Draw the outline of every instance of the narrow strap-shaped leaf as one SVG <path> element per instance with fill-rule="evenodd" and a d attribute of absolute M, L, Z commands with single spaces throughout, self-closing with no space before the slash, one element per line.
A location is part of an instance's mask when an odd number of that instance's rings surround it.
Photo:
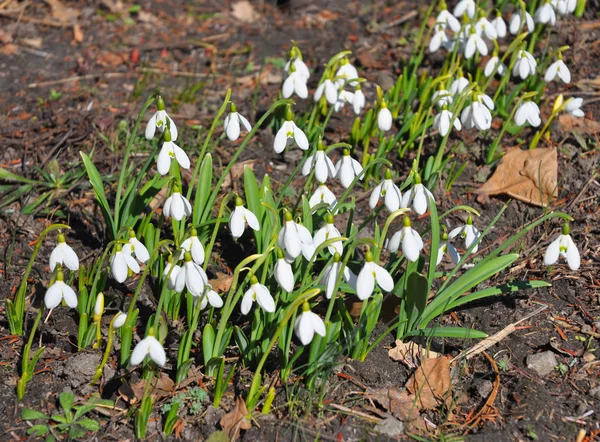
<path fill-rule="evenodd" d="M 405 337 L 413 337 L 420 336 L 428 338 L 433 337 L 453 338 L 462 339 L 482 339 L 488 336 L 486 333 L 476 330 L 468 328 L 456 327 L 433 327 L 416 330 L 413 330 L 405 334 Z"/>
<path fill-rule="evenodd" d="M 523 281 L 513 282 L 499 286 L 491 287 L 466 295 L 457 299 L 449 306 L 448 311 L 462 305 L 481 299 L 493 296 L 514 293 L 523 290 L 533 288 L 547 287 L 552 285 L 545 281 L 539 280 L 533 280 L 529 281 Z"/>
<path fill-rule="evenodd" d="M 92 161 L 84 152 L 80 152 L 88 177 L 94 191 L 96 199 L 102 212 L 112 237 L 115 239 L 117 233 L 110 207 L 106 198 L 104 188 L 101 177 L 96 167 Z"/>

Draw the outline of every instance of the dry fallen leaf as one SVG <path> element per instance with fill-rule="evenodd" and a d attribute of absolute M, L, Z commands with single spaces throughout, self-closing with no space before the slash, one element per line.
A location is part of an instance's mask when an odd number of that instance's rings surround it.
<path fill-rule="evenodd" d="M 557 183 L 558 168 L 556 148 L 539 148 L 531 150 L 522 150 L 518 148 L 513 148 L 506 153 L 492 177 L 476 191 L 483 196 L 506 194 L 521 201 L 543 207 L 549 204 L 558 194 Z"/>
<path fill-rule="evenodd" d="M 377 402 L 386 410 L 405 424 L 418 418 L 419 416 L 419 406 L 414 402 L 415 397 L 411 395 L 405 390 L 399 390 L 390 386 L 390 387 L 379 389 L 374 389 L 368 388 L 366 392 L 367 397 Z"/>
<path fill-rule="evenodd" d="M 244 167 L 247 166 L 253 170 L 256 160 L 248 160 L 239 163 L 235 163 L 231 168 L 229 174 L 225 178 L 222 185 L 222 189 L 229 189 L 234 185 L 234 190 L 238 190 L 235 188 L 235 184 L 237 184 L 237 180 L 243 176 L 244 171 Z"/>
<path fill-rule="evenodd" d="M 73 27 L 73 39 L 75 43 L 80 43 L 84 40 L 84 35 L 80 25 L 76 23 Z"/>
<path fill-rule="evenodd" d="M 399 361 L 410 368 L 417 368 L 424 359 L 431 358 L 438 358 L 440 354 L 427 349 L 414 342 L 405 343 L 400 340 L 395 340 L 396 347 L 392 348 L 388 351 L 388 355 L 395 361 Z"/>
<path fill-rule="evenodd" d="M 583 117 L 575 117 L 570 114 L 564 114 L 559 116 L 558 125 L 559 130 L 563 132 L 576 132 L 582 134 L 590 135 L 594 135 L 600 133 L 600 123 L 594 120 Z"/>
<path fill-rule="evenodd" d="M 220 272 L 216 272 L 216 279 L 209 280 L 209 282 L 212 287 L 216 292 L 221 293 L 229 291 L 233 279 L 233 275 L 227 274 Z"/>
<path fill-rule="evenodd" d="M 435 408 L 444 403 L 448 404 L 451 399 L 451 390 L 450 369 L 449 360 L 445 357 L 433 358 L 426 359 L 409 380 L 407 384 L 407 390 L 416 397 L 419 408 L 426 410 Z"/>
<path fill-rule="evenodd" d="M 240 21 L 244 23 L 252 23 L 256 21 L 260 16 L 248 0 L 242 0 L 232 4 L 232 13 L 233 17 Z"/>
<path fill-rule="evenodd" d="M 234 407 L 231 411 L 222 417 L 220 421 L 220 425 L 227 434 L 231 442 L 235 442 L 239 438 L 240 430 L 247 430 L 251 428 L 251 424 L 247 417 L 248 412 L 246 407 L 245 402 L 241 396 L 237 396 Z"/>
<path fill-rule="evenodd" d="M 74 22 L 81 13 L 78 9 L 70 7 L 65 6 L 60 0 L 45 0 L 50 5 L 52 18 L 53 18 L 60 22 L 65 23 L 70 23 Z"/>
<path fill-rule="evenodd" d="M 42 47 L 42 39 L 40 38 L 20 38 L 20 43 L 26 46 L 36 49 L 41 49 Z"/>
<path fill-rule="evenodd" d="M 150 391 L 154 402 L 163 398 L 171 397 L 175 389 L 174 381 L 165 373 L 161 371 L 160 376 L 152 379 L 150 387 Z M 132 385 L 131 388 L 137 400 L 141 401 L 143 397 L 147 382 L 147 381 L 143 379 Z"/>

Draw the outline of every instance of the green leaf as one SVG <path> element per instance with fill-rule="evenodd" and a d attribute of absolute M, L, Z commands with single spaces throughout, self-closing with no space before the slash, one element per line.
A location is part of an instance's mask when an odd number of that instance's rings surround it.
<path fill-rule="evenodd" d="M 31 427 L 27 430 L 27 434 L 35 434 L 35 436 L 40 437 L 46 435 L 49 431 L 49 429 L 47 425 L 39 424 L 40 425 L 35 425 Z"/>
<path fill-rule="evenodd" d="M 105 219 L 107 226 L 113 237 L 116 236 L 114 221 L 112 217 L 111 210 L 105 195 L 105 192 L 101 177 L 99 172 L 90 158 L 84 153 L 80 152 L 89 180 L 93 188 L 95 196 Z"/>
<path fill-rule="evenodd" d="M 7 169 L 0 167 L 0 180 L 22 183 L 27 184 L 41 184 L 41 182 L 39 181 L 29 179 L 9 171 Z"/>
<path fill-rule="evenodd" d="M 90 431 L 94 432 L 99 430 L 100 426 L 98 422 L 92 419 L 88 418 L 85 418 L 78 421 L 77 422 L 78 425 L 89 431 Z"/>
<path fill-rule="evenodd" d="M 78 425 L 72 425 L 69 430 L 69 437 L 72 439 L 77 439 L 82 437 L 85 436 L 85 430 L 81 427 Z"/>
<path fill-rule="evenodd" d="M 480 331 L 467 328 L 455 327 L 434 327 L 432 328 L 427 328 L 411 331 L 405 334 L 405 337 L 418 336 L 427 337 L 425 338 L 434 337 L 454 338 L 463 339 L 482 339 L 488 336 L 486 333 Z"/>
<path fill-rule="evenodd" d="M 174 426 L 177 421 L 178 417 L 178 411 L 181 404 L 175 401 L 171 406 L 169 411 L 165 420 L 164 429 L 165 434 L 168 436 L 172 433 Z"/>
<path fill-rule="evenodd" d="M 71 411 L 75 396 L 72 393 L 64 392 L 59 395 L 59 401 L 61 406 L 65 412 L 67 412 Z"/>
<path fill-rule="evenodd" d="M 197 225 L 206 220 L 210 216 L 211 210 L 206 208 L 207 202 L 211 194 L 212 181 L 213 177 L 213 163 L 211 154 L 207 153 L 202 162 L 199 175 L 194 202 L 194 209 L 192 215 L 192 220 L 194 225 Z"/>
<path fill-rule="evenodd" d="M 202 345 L 204 362 L 206 365 L 212 357 L 216 349 L 214 349 L 215 339 L 215 332 L 213 326 L 209 323 L 204 326 L 202 337 Z"/>
<path fill-rule="evenodd" d="M 65 424 L 66 426 L 69 422 L 65 415 L 53 414 L 51 417 L 52 420 L 61 424 Z"/>
<path fill-rule="evenodd" d="M 23 420 L 47 419 L 49 419 L 47 415 L 41 412 L 31 409 L 27 408 L 23 408 L 21 415 Z"/>
<path fill-rule="evenodd" d="M 548 287 L 552 285 L 543 280 L 532 280 L 530 281 L 525 281 L 513 282 L 498 286 L 486 288 L 486 289 L 469 294 L 459 298 L 450 305 L 448 310 L 454 309 L 459 306 L 481 299 L 493 296 L 503 295 L 518 292 L 518 291 L 533 288 Z"/>
<path fill-rule="evenodd" d="M 84 415 L 89 412 L 95 409 L 97 407 L 94 405 L 84 405 L 76 407 L 76 411 L 74 416 L 74 420 L 77 420 Z"/>
<path fill-rule="evenodd" d="M 406 317 L 408 324 L 407 330 L 411 330 L 421 316 L 425 308 L 429 291 L 428 282 L 427 278 L 416 272 L 410 274 L 407 282 L 406 299 Z"/>
<path fill-rule="evenodd" d="M 247 206 L 250 211 L 254 213 L 258 220 L 262 219 L 265 208 L 262 206 L 258 182 L 251 167 L 244 165 L 244 187 L 245 189 Z M 262 243 L 262 232 L 254 232 L 258 250 L 262 250 L 261 241 Z"/>

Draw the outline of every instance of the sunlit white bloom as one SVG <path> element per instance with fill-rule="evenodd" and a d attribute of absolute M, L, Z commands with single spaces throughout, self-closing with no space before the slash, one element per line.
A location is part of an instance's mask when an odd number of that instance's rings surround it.
<path fill-rule="evenodd" d="M 436 25 L 441 25 L 444 30 L 448 26 L 452 31 L 456 33 L 460 31 L 461 26 L 459 20 L 446 9 L 442 9 L 438 14 L 436 18 Z"/>
<path fill-rule="evenodd" d="M 282 94 L 283 98 L 287 98 L 291 97 L 295 93 L 299 97 L 303 99 L 308 98 L 307 78 L 296 71 L 294 67 L 291 67 L 290 71 L 288 76 L 283 83 L 282 88 Z"/>
<path fill-rule="evenodd" d="M 555 264 L 558 260 L 561 257 L 565 258 L 571 270 L 577 270 L 580 266 L 580 255 L 577 247 L 570 235 L 570 229 L 567 222 L 563 226 L 562 232 L 548 247 L 544 256 L 544 265 L 549 266 Z"/>
<path fill-rule="evenodd" d="M 64 276 L 62 270 L 58 270 L 55 281 L 47 290 L 44 298 L 44 302 L 47 309 L 52 309 L 58 306 L 64 298 L 65 303 L 71 308 L 76 308 L 78 304 L 78 300 L 75 292 L 71 287 L 64 283 Z"/>
<path fill-rule="evenodd" d="M 164 366 L 166 362 L 166 355 L 163 345 L 151 334 L 140 341 L 135 347 L 131 355 L 130 361 L 131 365 L 138 365 L 149 355 L 152 361 L 153 361 L 159 366 Z"/>
<path fill-rule="evenodd" d="M 369 205 L 371 209 L 375 208 L 381 197 L 383 197 L 385 205 L 390 212 L 394 212 L 400 208 L 402 197 L 400 190 L 392 180 L 391 170 L 386 170 L 384 180 L 375 187 L 372 192 L 369 201 Z"/>
<path fill-rule="evenodd" d="M 342 185 L 347 188 L 351 185 L 355 178 L 361 174 L 363 170 L 361 164 L 350 156 L 350 152 L 348 149 L 344 149 L 342 158 L 336 163 L 335 168 L 335 177 L 339 178 Z M 360 181 L 364 178 L 360 176 Z"/>
<path fill-rule="evenodd" d="M 411 227 L 410 219 L 405 216 L 403 220 L 403 228 L 394 234 L 391 238 L 388 245 L 388 250 L 393 253 L 397 252 L 401 245 L 402 252 L 409 261 L 414 262 L 418 260 L 420 252 L 424 246 L 423 242 L 418 232 Z"/>
<path fill-rule="evenodd" d="M 455 130 L 460 131 L 462 127 L 461 122 L 457 117 L 452 124 L 453 116 L 452 112 L 451 112 L 446 109 L 442 109 L 439 113 L 435 115 L 433 122 L 433 129 L 438 131 L 442 137 L 446 136 L 449 132 L 452 125 L 454 126 Z"/>
<path fill-rule="evenodd" d="M 351 81 L 359 78 L 357 70 L 346 58 L 341 61 L 341 65 L 338 69 L 335 75 L 338 79 L 337 81 L 338 87 L 342 87 L 347 84 L 352 86 L 356 85 L 357 81 Z"/>
<path fill-rule="evenodd" d="M 245 129 L 249 132 L 253 129 L 252 128 L 249 122 L 245 117 L 238 113 L 236 105 L 232 103 L 231 106 L 231 113 L 227 115 L 224 121 L 224 129 L 227 136 L 229 140 L 234 141 L 238 139 L 240 135 L 240 125 L 243 125 Z"/>
<path fill-rule="evenodd" d="M 315 249 L 325 242 L 331 240 L 335 238 L 341 238 L 341 234 L 334 224 L 334 219 L 333 215 L 329 214 L 326 217 L 326 224 L 315 233 L 313 240 L 313 244 Z M 341 255 L 343 251 L 343 246 L 342 241 L 336 241 L 328 246 L 328 249 L 331 254 L 338 253 Z"/>
<path fill-rule="evenodd" d="M 449 40 L 444 27 L 440 26 L 436 26 L 436 31 L 433 35 L 430 41 L 429 46 L 429 51 L 434 54 L 439 48 L 447 45 Z"/>
<path fill-rule="evenodd" d="M 506 37 L 507 33 L 507 27 L 505 22 L 501 15 L 497 15 L 496 18 L 491 21 L 492 26 L 495 28 L 497 35 L 498 38 L 502 38 Z"/>
<path fill-rule="evenodd" d="M 484 71 L 484 75 L 489 78 L 494 72 L 496 70 L 496 73 L 501 76 L 504 76 L 507 70 L 506 64 L 500 62 L 499 56 L 495 55 L 487 61 Z M 497 71 L 496 69 L 497 65 Z"/>
<path fill-rule="evenodd" d="M 275 304 L 274 300 L 266 286 L 259 283 L 257 277 L 253 275 L 250 280 L 251 286 L 245 293 L 242 299 L 241 306 L 241 310 L 242 314 L 247 315 L 249 312 L 255 300 L 261 308 L 266 312 L 271 313 L 275 311 Z"/>
<path fill-rule="evenodd" d="M 556 25 L 556 14 L 552 6 L 549 1 L 544 3 L 534 12 L 534 21 L 538 23 L 544 24 L 548 24 L 552 26 Z"/>
<path fill-rule="evenodd" d="M 180 167 L 184 169 L 190 169 L 190 161 L 185 151 L 172 141 L 171 140 L 171 132 L 165 128 L 163 144 L 157 158 L 157 169 L 160 174 L 164 175 L 168 173 L 170 168 L 172 159 L 176 159 Z"/>
<path fill-rule="evenodd" d="M 449 242 L 448 235 L 445 231 L 442 236 L 442 241 L 439 247 L 437 257 L 436 266 L 440 264 L 444 257 L 446 253 L 449 255 L 451 262 L 456 266 L 460 260 L 460 256 L 458 252 L 454 246 Z"/>
<path fill-rule="evenodd" d="M 133 230 L 131 230 L 129 234 L 129 243 L 132 247 L 136 259 L 142 263 L 146 263 L 149 261 L 150 257 L 149 253 L 147 249 L 143 243 L 137 239 Z"/>
<path fill-rule="evenodd" d="M 113 329 L 118 329 L 122 327 L 125 323 L 127 319 L 127 314 L 122 312 L 118 312 L 114 317 L 112 321 L 112 325 Z"/>
<path fill-rule="evenodd" d="M 184 263 L 177 273 L 174 290 L 181 293 L 186 287 L 193 296 L 198 297 L 203 296 L 205 288 L 208 284 L 208 278 L 205 272 L 201 266 L 192 261 L 191 252 L 185 252 L 184 257 Z"/>
<path fill-rule="evenodd" d="M 327 299 L 331 299 L 340 271 L 343 266 L 339 252 L 334 254 L 333 262 L 331 262 L 325 267 L 321 281 L 326 287 L 326 295 Z M 344 266 L 342 278 L 354 289 L 356 289 L 356 275 L 346 266 Z"/>
<path fill-rule="evenodd" d="M 173 191 L 171 195 L 166 201 L 163 208 L 163 213 L 165 217 L 171 217 L 178 221 L 180 221 L 185 216 L 190 216 L 192 212 L 192 208 L 190 203 L 181 193 L 177 191 Z"/>
<path fill-rule="evenodd" d="M 229 229 L 234 239 L 236 239 L 242 236 L 244 232 L 246 223 L 254 230 L 259 232 L 260 228 L 259 221 L 253 212 L 243 206 L 243 202 L 241 198 L 237 197 L 236 200 L 236 206 L 229 219 Z"/>
<path fill-rule="evenodd" d="M 454 80 L 450 87 L 450 93 L 455 97 L 458 95 L 469 86 L 469 80 L 464 77 L 461 75 Z"/>
<path fill-rule="evenodd" d="M 365 300 L 371 296 L 374 290 L 376 284 L 384 291 L 389 292 L 393 290 L 394 286 L 394 282 L 389 272 L 374 262 L 372 251 L 367 251 L 365 258 L 365 263 L 358 275 L 356 285 L 356 289 L 357 295 L 360 300 Z"/>
<path fill-rule="evenodd" d="M 291 266 L 289 262 L 287 262 L 282 251 L 278 249 L 278 258 L 275 264 L 274 269 L 274 276 L 277 282 L 282 289 L 289 293 L 293 291 L 295 283 L 294 273 Z"/>
<path fill-rule="evenodd" d="M 205 294 L 200 298 L 199 297 L 200 303 L 200 309 L 203 310 L 209 305 L 213 308 L 220 308 L 224 305 L 223 300 L 215 290 L 213 290 L 211 286 L 207 284 L 207 290 L 205 290 Z"/>
<path fill-rule="evenodd" d="M 547 82 L 553 81 L 557 76 L 566 84 L 570 83 L 571 79 L 571 74 L 569 69 L 563 61 L 561 57 L 559 59 L 550 65 L 546 71 L 544 79 Z"/>
<path fill-rule="evenodd" d="M 170 259 L 165 266 L 163 273 L 164 278 L 168 277 L 167 286 L 170 290 L 174 290 L 176 286 L 176 282 L 178 274 L 181 268 L 178 264 L 173 265 Z"/>
<path fill-rule="evenodd" d="M 292 121 L 293 115 L 289 106 L 286 112 L 286 120 L 277 133 L 274 140 L 274 149 L 276 153 L 281 153 L 286 147 L 294 142 L 297 144 L 300 149 L 307 150 L 309 146 L 308 140 L 304 132 Z"/>
<path fill-rule="evenodd" d="M 519 126 L 523 126 L 527 121 L 532 127 L 537 127 L 541 124 L 540 111 L 539 107 L 535 102 L 531 101 L 524 101 L 519 107 L 515 113 L 514 118 L 514 122 Z"/>
<path fill-rule="evenodd" d="M 408 208 L 412 204 L 413 209 L 418 215 L 422 215 L 427 212 L 430 198 L 435 204 L 435 199 L 433 195 L 421 182 L 421 178 L 419 174 L 414 174 L 414 185 L 410 190 L 406 192 L 402 198 L 401 207 Z"/>
<path fill-rule="evenodd" d="M 58 263 L 65 266 L 70 270 L 75 271 L 79 269 L 79 260 L 77 255 L 73 249 L 67 244 L 64 234 L 60 233 L 57 237 L 57 243 L 50 256 L 49 262 L 50 270 L 53 271 Z"/>
<path fill-rule="evenodd" d="M 521 11 L 513 13 L 509 22 L 509 30 L 511 34 L 515 35 L 519 33 L 520 31 L 522 19 L 522 15 Z M 535 28 L 534 20 L 528 12 L 525 12 L 527 32 L 532 33 Z M 523 28 L 523 33 L 525 30 Z"/>
<path fill-rule="evenodd" d="M 178 137 L 178 131 L 176 126 L 173 120 L 169 117 L 164 109 L 164 102 L 160 95 L 157 99 L 157 110 L 154 115 L 150 119 L 146 127 L 145 134 L 146 139 L 150 140 L 154 137 L 157 128 L 162 134 L 167 126 L 167 121 L 169 122 L 168 126 L 171 134 L 171 140 L 176 141 Z"/>
<path fill-rule="evenodd" d="M 466 59 L 471 59 L 477 50 L 481 55 L 486 56 L 488 53 L 488 49 L 486 44 L 484 40 L 476 32 L 472 32 L 469 36 L 467 42 L 465 46 L 464 53 Z"/>
<path fill-rule="evenodd" d="M 104 312 L 104 296 L 102 292 L 98 293 L 94 307 L 93 314 L 93 318 L 94 322 L 99 322 L 101 319 L 102 315 Z"/>
<path fill-rule="evenodd" d="M 474 127 L 480 130 L 488 130 L 491 126 L 492 118 L 490 110 L 494 110 L 494 104 L 492 99 L 488 95 L 481 93 L 475 93 L 473 96 L 473 101 L 463 109 L 461 116 L 461 120 L 466 129 L 471 129 Z"/>
<path fill-rule="evenodd" d="M 338 88 L 336 84 L 332 81 L 330 79 L 326 79 L 325 81 L 318 86 L 315 92 L 314 97 L 314 101 L 316 102 L 320 100 L 324 92 L 327 102 L 332 105 L 336 103 L 338 99 Z"/>
<path fill-rule="evenodd" d="M 460 18 L 466 13 L 469 18 L 472 19 L 475 17 L 476 9 L 476 2 L 473 0 L 460 0 L 456 5 L 453 11 L 454 17 Z"/>
<path fill-rule="evenodd" d="M 332 208 L 338 200 L 331 190 L 330 191 L 324 183 L 320 183 L 317 187 L 314 192 L 311 196 L 309 200 L 309 204 L 310 208 L 313 208 L 319 204 L 324 203 L 328 204 Z"/>
<path fill-rule="evenodd" d="M 479 31 L 479 35 L 483 35 L 491 41 L 495 40 L 499 37 L 496 29 L 492 23 L 484 17 L 480 17 L 475 26 Z"/>
<path fill-rule="evenodd" d="M 307 80 L 308 80 L 310 76 L 310 72 L 303 60 L 298 57 L 294 57 L 293 62 L 296 72 Z M 292 63 L 292 59 L 290 59 L 284 67 L 284 70 L 287 74 L 290 70 L 290 67 Z"/>
<path fill-rule="evenodd" d="M 128 274 L 128 270 L 130 270 L 134 273 L 140 273 L 140 268 L 138 262 L 133 257 L 131 244 L 128 243 L 124 245 L 118 244 L 116 246 L 116 251 L 112 257 L 110 263 L 111 273 L 113 277 L 117 282 L 122 283 L 126 280 Z"/>
<path fill-rule="evenodd" d="M 335 167 L 333 163 L 326 154 L 323 144 L 319 143 L 317 150 L 314 154 L 309 156 L 304 163 L 302 169 L 302 176 L 308 176 L 314 168 L 314 175 L 318 182 L 325 183 L 327 179 L 335 177 L 336 171 Z"/>
<path fill-rule="evenodd" d="M 477 241 L 481 234 L 480 234 L 479 230 L 474 227 L 472 223 L 472 218 L 469 216 L 465 225 L 456 228 L 452 230 L 449 234 L 449 239 L 453 239 L 458 236 L 459 236 L 465 240 L 465 247 L 468 249 Z M 476 244 L 471 252 L 476 253 L 478 249 L 478 244 Z"/>
<path fill-rule="evenodd" d="M 278 237 L 278 245 L 285 253 L 286 260 L 289 262 L 293 261 L 302 253 L 307 260 L 311 259 L 314 252 L 313 240 L 311 234 L 306 227 L 293 221 L 291 213 L 285 211 L 285 220 L 283 226 L 279 232 Z"/>
<path fill-rule="evenodd" d="M 451 106 L 453 99 L 453 94 L 448 91 L 444 89 L 438 89 L 432 96 L 432 101 L 437 107 L 441 108 L 446 105 L 447 106 Z"/>
<path fill-rule="evenodd" d="M 200 265 L 204 263 L 205 257 L 205 252 L 204 248 L 197 235 L 197 230 L 193 227 L 190 236 L 181 243 L 181 251 L 179 259 L 184 259 L 185 252 L 190 252 L 192 258 L 195 263 Z"/>
<path fill-rule="evenodd" d="M 572 13 L 575 11 L 577 4 L 577 0 L 552 0 L 551 3 L 556 9 L 560 15 L 567 15 Z"/>
<path fill-rule="evenodd" d="M 360 87 L 360 85 L 357 85 L 355 90 L 354 97 L 352 102 L 353 108 L 353 110 L 356 115 L 360 114 L 360 113 L 364 107 L 366 102 L 366 100 L 365 96 Z"/>
<path fill-rule="evenodd" d="M 334 111 L 338 112 L 342 110 L 346 103 L 348 103 L 352 104 L 354 99 L 354 94 L 351 92 L 343 90 L 340 90 L 337 101 L 336 102 L 334 106 Z"/>
<path fill-rule="evenodd" d="M 380 110 L 379 109 L 377 120 L 379 129 L 383 131 L 387 131 L 391 129 L 393 120 L 392 115 L 385 102 L 382 102 Z"/>
<path fill-rule="evenodd" d="M 315 333 L 323 337 L 326 335 L 326 329 L 323 320 L 316 314 L 310 311 L 309 303 L 305 301 L 303 305 L 303 311 L 297 318 L 294 324 L 294 332 L 301 342 L 305 346 L 311 343 L 315 334 Z"/>
<path fill-rule="evenodd" d="M 576 117 L 584 117 L 584 112 L 580 109 L 583 103 L 583 99 L 581 98 L 574 98 L 569 100 L 568 100 L 565 106 L 565 111 Z"/>

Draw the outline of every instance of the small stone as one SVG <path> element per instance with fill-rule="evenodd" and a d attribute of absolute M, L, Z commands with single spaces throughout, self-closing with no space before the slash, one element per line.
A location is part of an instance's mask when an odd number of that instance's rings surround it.
<path fill-rule="evenodd" d="M 588 393 L 590 396 L 598 400 L 600 400 L 600 386 L 597 386 L 597 387 L 590 389 Z"/>
<path fill-rule="evenodd" d="M 527 367 L 537 372 L 539 376 L 543 377 L 548 375 L 552 373 L 554 369 L 558 364 L 556 357 L 553 352 L 549 351 L 539 353 L 527 356 Z"/>
<path fill-rule="evenodd" d="M 589 352 L 586 352 L 582 357 L 584 362 L 588 363 L 594 361 L 596 358 L 594 354 Z"/>
<path fill-rule="evenodd" d="M 598 322 L 594 322 L 594 325 L 593 323 L 595 330 L 596 328 L 596 331 L 600 330 L 600 321 L 596 321 Z"/>
<path fill-rule="evenodd" d="M 404 432 L 404 424 L 396 418 L 392 417 L 388 417 L 380 422 L 375 426 L 375 430 L 382 434 L 392 437 L 396 437 L 402 435 Z"/>
<path fill-rule="evenodd" d="M 588 333 L 592 332 L 592 327 L 588 324 L 584 324 L 581 328 L 581 332 L 586 334 L 590 334 Z"/>
<path fill-rule="evenodd" d="M 493 385 L 491 381 L 487 380 L 480 380 L 482 379 L 475 381 L 475 388 L 478 394 L 483 398 L 487 398 L 491 392 L 493 388 Z"/>

